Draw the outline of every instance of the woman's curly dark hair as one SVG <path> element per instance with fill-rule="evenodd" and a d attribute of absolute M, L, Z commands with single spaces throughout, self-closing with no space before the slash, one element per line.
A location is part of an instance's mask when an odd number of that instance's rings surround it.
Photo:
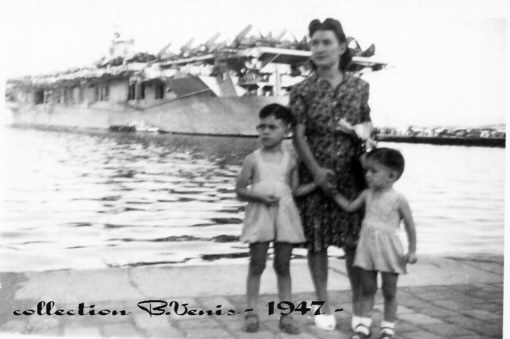
<path fill-rule="evenodd" d="M 327 30 L 332 31 L 335 35 L 339 43 L 343 43 L 347 44 L 347 40 L 341 24 L 337 19 L 328 18 L 321 22 L 317 19 L 312 20 L 308 26 L 310 39 L 316 31 L 323 30 Z M 346 47 L 345 52 L 341 55 L 339 65 L 339 69 L 342 71 L 346 71 L 352 60 L 352 56 L 350 50 Z M 313 68 L 316 69 L 316 66 L 311 62 Z"/>

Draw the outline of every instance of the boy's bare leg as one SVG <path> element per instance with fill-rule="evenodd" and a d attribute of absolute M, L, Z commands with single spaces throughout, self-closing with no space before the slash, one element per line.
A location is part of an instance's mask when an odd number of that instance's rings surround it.
<path fill-rule="evenodd" d="M 280 301 L 291 301 L 291 286 L 290 265 L 290 261 L 294 245 L 289 243 L 276 242 L 274 246 L 274 269 L 277 277 L 278 291 Z"/>
<path fill-rule="evenodd" d="M 250 243 L 250 259 L 247 280 L 247 307 L 256 310 L 258 303 L 258 299 L 260 287 L 260 282 L 261 276 L 266 266 L 267 254 L 269 246 L 269 242 Z"/>

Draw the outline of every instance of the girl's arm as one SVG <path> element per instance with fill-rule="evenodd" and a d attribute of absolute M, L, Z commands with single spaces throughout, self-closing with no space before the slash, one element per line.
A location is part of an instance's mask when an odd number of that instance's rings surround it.
<path fill-rule="evenodd" d="M 335 202 L 343 209 L 348 212 L 353 212 L 358 210 L 363 207 L 366 199 L 366 191 L 364 191 L 353 201 L 352 202 L 348 200 L 343 196 L 341 194 L 337 193 L 334 197 Z"/>
<path fill-rule="evenodd" d="M 313 182 L 305 184 L 300 185 L 299 183 L 299 179 L 297 163 L 293 160 L 292 167 L 292 168 L 290 172 L 290 179 L 291 189 L 294 196 L 299 197 L 299 196 L 303 196 L 311 192 L 317 188 L 317 185 Z"/>
<path fill-rule="evenodd" d="M 415 226 L 410 207 L 406 199 L 402 197 L 399 203 L 399 212 L 404 222 L 405 228 L 407 234 L 408 240 L 408 252 L 405 256 L 406 261 L 411 264 L 417 263 L 416 250 L 416 233 Z"/>
<path fill-rule="evenodd" d="M 322 189 L 327 192 L 333 193 L 334 189 L 333 185 L 329 181 L 330 177 L 334 176 L 334 172 L 330 169 L 322 168 L 316 161 L 305 139 L 304 133 L 305 129 L 304 125 L 299 123 L 294 125 L 293 130 L 293 144 L 298 155 L 301 161 L 303 161 L 306 166 L 311 172 L 315 179 L 315 183 Z"/>
<path fill-rule="evenodd" d="M 247 187 L 253 177 L 253 173 L 255 168 L 255 160 L 253 155 L 249 155 L 244 159 L 241 171 L 237 179 L 236 184 L 236 188 L 235 190 L 237 195 L 240 200 L 251 202 L 259 202 L 264 203 L 268 205 L 274 205 L 278 203 L 279 198 L 273 195 L 267 195 L 254 192 L 248 189 Z"/>

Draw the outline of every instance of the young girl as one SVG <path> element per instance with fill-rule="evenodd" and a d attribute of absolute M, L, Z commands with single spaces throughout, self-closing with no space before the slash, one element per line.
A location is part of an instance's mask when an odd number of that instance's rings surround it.
<path fill-rule="evenodd" d="M 365 207 L 365 214 L 356 251 L 354 266 L 360 267 L 362 286 L 362 293 L 360 305 L 361 317 L 353 317 L 354 334 L 352 339 L 364 339 L 370 337 L 370 326 L 372 320 L 369 315 L 374 305 L 374 299 L 377 289 L 377 274 L 381 271 L 382 279 L 382 291 L 384 299 L 384 319 L 381 324 L 381 332 L 380 339 L 388 339 L 393 337 L 397 306 L 396 291 L 398 275 L 406 273 L 406 263 L 414 264 L 417 260 L 416 253 L 416 236 L 415 227 L 409 205 L 405 197 L 393 189 L 393 185 L 402 175 L 404 168 L 404 159 L 400 152 L 387 148 L 377 148 L 368 153 L 365 160 L 366 178 L 368 189 L 362 192 L 358 198 L 351 202 L 347 201 L 342 195 L 336 194 L 334 198 L 338 205 L 349 212 Z M 402 219 L 403 220 L 408 239 L 408 252 L 404 255 L 403 247 L 396 233 Z"/>
<path fill-rule="evenodd" d="M 257 307 L 261 275 L 265 268 L 269 242 L 274 241 L 274 267 L 277 277 L 279 301 L 290 301 L 291 293 L 290 262 L 293 247 L 297 244 L 303 243 L 305 239 L 298 211 L 293 199 L 293 195 L 303 195 L 316 188 L 313 183 L 298 187 L 297 162 L 295 158 L 282 149 L 282 141 L 289 131 L 293 120 L 292 113 L 286 107 L 276 104 L 271 104 L 264 107 L 259 114 L 260 122 L 257 128 L 261 147 L 246 157 L 236 184 L 236 192 L 239 198 L 249 202 L 246 210 L 244 223 L 240 241 L 250 243 L 250 260 L 247 281 L 247 308 L 255 310 L 246 315 L 246 332 L 257 332 L 259 325 Z M 299 327 L 290 316 L 281 316 L 279 326 L 282 331 L 291 334 L 299 334 Z"/>

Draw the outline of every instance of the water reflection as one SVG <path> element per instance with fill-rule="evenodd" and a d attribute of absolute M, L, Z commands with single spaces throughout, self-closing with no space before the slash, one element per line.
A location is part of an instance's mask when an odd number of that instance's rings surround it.
<path fill-rule="evenodd" d="M 5 132 L 5 173 L 3 185 L 6 199 L 3 209 L 0 255 L 10 260 L 1 263 L 0 271 L 36 270 L 68 268 L 92 268 L 109 266 L 230 262 L 247 257 L 247 246 L 238 242 L 245 205 L 235 198 L 234 183 L 244 156 L 256 147 L 256 139 L 95 133 L 74 133 L 8 128 Z M 467 252 L 502 253 L 504 165 L 504 150 L 458 147 L 392 144 L 403 151 L 408 163 L 404 177 L 398 186 L 408 197 L 414 210 L 422 253 Z M 300 259 L 307 252 L 298 249 L 295 256 Z M 331 255 L 342 254 L 333 250 Z"/>

